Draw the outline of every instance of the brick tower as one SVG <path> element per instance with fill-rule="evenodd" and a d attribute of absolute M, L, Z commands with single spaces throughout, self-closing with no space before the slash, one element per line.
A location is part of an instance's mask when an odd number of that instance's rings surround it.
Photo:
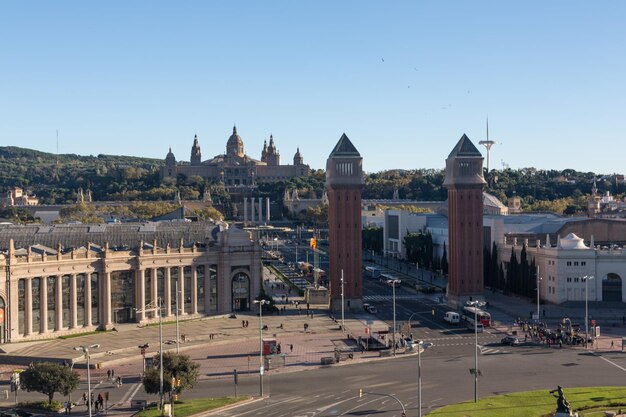
<path fill-rule="evenodd" d="M 329 267 L 331 310 L 336 311 L 341 311 L 341 275 L 343 270 L 344 286 L 344 301 L 346 310 L 356 310 L 362 308 L 362 272 L 361 265 L 362 261 L 361 208 L 361 195 L 364 182 L 362 174 L 362 158 L 352 143 L 344 133 L 326 161 L 326 186 L 329 205 L 329 251 L 330 267 Z"/>
<path fill-rule="evenodd" d="M 481 300 L 484 286 L 483 263 L 483 188 L 486 183 L 483 176 L 483 157 L 468 137 L 464 134 L 446 159 L 446 166 L 445 179 L 443 184 L 448 190 L 449 264 L 448 297 L 450 307 L 458 308 L 471 298 Z"/>

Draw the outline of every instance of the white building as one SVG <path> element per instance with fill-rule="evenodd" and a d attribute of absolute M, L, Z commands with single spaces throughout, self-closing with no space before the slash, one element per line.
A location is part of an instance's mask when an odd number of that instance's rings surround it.
<path fill-rule="evenodd" d="M 500 259 L 506 259 L 514 246 L 519 258 L 523 243 L 527 245 L 526 251 L 529 259 L 534 258 L 539 269 L 540 283 L 540 297 L 549 302 L 557 304 L 569 301 L 584 301 L 588 293 L 588 301 L 623 302 L 626 298 L 626 290 L 621 279 L 626 276 L 626 251 L 623 246 L 616 245 L 610 246 L 597 246 L 593 244 L 593 236 L 589 245 L 585 245 L 584 240 L 572 232 L 558 239 L 555 245 L 551 244 L 549 236 L 544 244 L 538 241 L 530 243 L 515 238 L 512 243 L 504 243 L 500 249 Z M 588 282 L 582 277 L 592 277 Z"/>

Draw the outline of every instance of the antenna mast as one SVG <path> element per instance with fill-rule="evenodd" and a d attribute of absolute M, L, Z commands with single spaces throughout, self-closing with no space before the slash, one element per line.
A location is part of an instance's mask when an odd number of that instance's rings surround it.
<path fill-rule="evenodd" d="M 497 142 L 489 139 L 489 130 L 488 121 L 488 117 L 487 115 L 486 126 L 486 140 L 479 141 L 479 144 L 484 146 L 486 148 L 487 152 L 487 172 L 489 172 L 490 168 L 490 150 L 493 145 L 497 144 Z"/>

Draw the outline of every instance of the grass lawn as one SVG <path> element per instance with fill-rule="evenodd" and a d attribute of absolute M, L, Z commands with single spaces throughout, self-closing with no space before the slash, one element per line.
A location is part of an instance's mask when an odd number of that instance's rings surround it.
<path fill-rule="evenodd" d="M 428 414 L 428 417 L 540 417 L 548 415 L 556 410 L 556 399 L 549 394 L 549 390 L 540 390 L 508 394 L 480 399 L 477 404 L 472 401 L 455 404 L 443 407 Z M 591 388 L 563 388 L 565 397 L 572 407 L 572 411 L 578 411 L 580 416 L 586 416 L 591 417 L 604 415 L 602 411 L 607 410 L 615 411 L 619 409 L 626 410 L 626 387 L 595 387 Z"/>
<path fill-rule="evenodd" d="M 204 398 L 192 399 L 184 401 L 176 401 L 174 409 L 176 417 L 185 417 L 189 416 L 239 402 L 251 398 L 246 396 L 239 396 L 241 397 Z M 135 415 L 137 417 L 161 417 L 161 412 L 154 405 L 142 411 Z"/>

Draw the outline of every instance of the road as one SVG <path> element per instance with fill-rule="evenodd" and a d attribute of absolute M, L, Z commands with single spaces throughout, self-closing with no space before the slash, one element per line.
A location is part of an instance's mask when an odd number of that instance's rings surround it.
<path fill-rule="evenodd" d="M 409 416 L 417 416 L 417 356 L 401 355 L 397 357 L 359 364 L 343 363 L 324 368 L 311 367 L 307 370 L 291 373 L 268 372 L 265 376 L 265 399 L 216 414 L 224 417 L 245 416 L 307 417 L 352 415 L 401 416 L 401 408 L 394 400 L 377 394 L 391 394 L 397 396 L 405 406 Z M 499 342 L 503 335 L 493 329 L 487 329 L 478 337 L 480 379 L 478 393 L 480 397 L 525 390 L 546 389 L 545 401 L 554 401 L 547 391 L 561 384 L 564 388 L 587 386 L 622 385 L 626 374 L 626 356 L 619 351 L 590 353 L 581 349 L 564 348 L 560 349 L 529 345 L 511 347 L 501 346 Z M 406 322 L 411 318 L 413 337 L 434 343 L 432 347 L 422 353 L 422 414 L 447 404 L 474 399 L 474 378 L 469 371 L 474 365 L 475 342 L 473 333 L 462 326 L 452 326 L 441 321 L 447 307 L 439 303 L 438 295 L 418 295 L 413 289 L 402 287 L 396 289 L 396 322 Z M 379 311 L 375 317 L 365 312 L 356 315 L 366 328 L 368 319 L 384 320 L 389 326 L 393 321 L 393 305 L 392 288 L 376 279 L 364 277 L 364 301 L 376 306 Z M 231 395 L 236 394 L 232 376 L 201 380 L 194 389 L 183 394 L 183 398 Z M 95 393 L 109 391 L 112 403 L 122 403 L 131 399 L 146 399 L 153 402 L 157 397 L 145 394 L 137 379 L 130 379 L 119 389 L 106 382 L 95 387 Z M 259 375 L 252 374 L 239 376 L 238 395 L 259 395 Z M 281 248 L 287 262 L 295 262 L 295 249 Z M 371 394 L 359 398 L 359 388 Z M 203 358 L 194 351 L 189 351 L 194 359 Z M 300 246 L 298 258 L 303 256 Z"/>

